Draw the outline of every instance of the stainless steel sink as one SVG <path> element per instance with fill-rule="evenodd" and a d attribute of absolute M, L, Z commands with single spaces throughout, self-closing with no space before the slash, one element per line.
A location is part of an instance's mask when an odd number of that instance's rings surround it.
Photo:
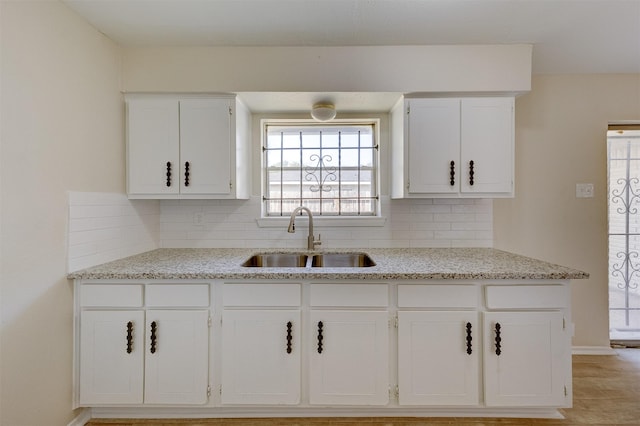
<path fill-rule="evenodd" d="M 269 253 L 255 254 L 240 265 L 244 267 L 252 267 L 261 268 L 278 267 L 282 268 L 291 267 L 299 268 L 310 267 L 320 268 L 324 267 L 329 268 L 352 267 L 358 268 L 375 266 L 377 264 L 365 253 L 359 253 L 322 253 L 316 254 L 290 253 Z"/>
<path fill-rule="evenodd" d="M 324 253 L 322 254 L 317 254 L 312 256 L 312 267 L 369 267 L 377 265 L 366 253 Z"/>
<path fill-rule="evenodd" d="M 241 265 L 245 267 L 305 267 L 306 265 L 308 256 L 306 254 L 292 253 L 269 253 L 265 254 L 254 254 Z"/>

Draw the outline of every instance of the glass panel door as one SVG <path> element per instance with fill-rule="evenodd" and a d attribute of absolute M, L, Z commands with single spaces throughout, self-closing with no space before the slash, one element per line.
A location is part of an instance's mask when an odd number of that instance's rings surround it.
<path fill-rule="evenodd" d="M 640 345 L 640 141 L 640 130 L 609 130 L 607 135 L 608 157 L 608 200 L 609 254 L 609 297 L 610 319 L 610 338 L 613 343 Z"/>

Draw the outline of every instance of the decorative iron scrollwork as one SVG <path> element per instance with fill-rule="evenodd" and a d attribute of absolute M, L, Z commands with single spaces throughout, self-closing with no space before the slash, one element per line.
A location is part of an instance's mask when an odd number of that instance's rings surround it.
<path fill-rule="evenodd" d="M 316 165 L 312 167 L 305 167 L 305 181 L 315 181 L 316 184 L 309 187 L 309 190 L 313 192 L 329 192 L 333 189 L 331 185 L 326 184 L 327 181 L 337 181 L 336 171 L 337 171 L 336 167 L 330 166 L 326 166 L 324 162 L 331 162 L 333 158 L 329 155 L 323 155 L 322 157 L 316 154 L 314 154 L 309 157 L 311 161 L 316 163 Z"/>

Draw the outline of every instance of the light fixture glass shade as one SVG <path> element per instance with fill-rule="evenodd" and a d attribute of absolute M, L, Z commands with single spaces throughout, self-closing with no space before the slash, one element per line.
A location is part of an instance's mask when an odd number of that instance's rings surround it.
<path fill-rule="evenodd" d="M 336 116 L 336 112 L 334 104 L 320 103 L 317 104 L 313 105 L 311 112 L 311 117 L 316 120 L 321 122 L 333 120 Z"/>

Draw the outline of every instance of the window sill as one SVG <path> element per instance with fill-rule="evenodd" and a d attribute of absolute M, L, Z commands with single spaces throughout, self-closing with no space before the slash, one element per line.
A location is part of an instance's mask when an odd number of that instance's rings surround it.
<path fill-rule="evenodd" d="M 385 226 L 387 218 L 378 216 L 374 217 L 314 217 L 313 220 L 314 227 L 318 228 L 329 227 L 381 227 Z M 261 218 L 255 219 L 259 228 L 287 228 L 290 218 L 288 217 L 271 217 L 267 218 Z M 296 224 L 301 224 L 301 226 L 308 226 L 308 217 L 304 216 L 296 216 Z"/>

